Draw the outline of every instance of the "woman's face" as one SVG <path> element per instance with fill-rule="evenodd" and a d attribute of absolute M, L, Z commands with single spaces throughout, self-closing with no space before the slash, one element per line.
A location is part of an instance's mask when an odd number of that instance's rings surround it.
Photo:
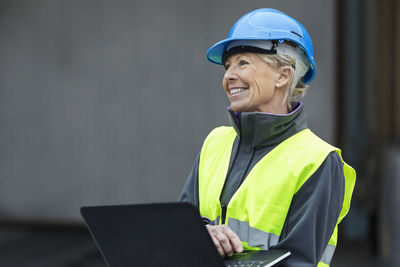
<path fill-rule="evenodd" d="M 283 103 L 285 96 L 284 84 L 278 84 L 284 82 L 282 79 L 282 69 L 276 69 L 265 62 L 261 57 L 256 54 L 247 52 L 232 55 L 227 60 L 225 64 L 226 71 L 223 78 L 223 87 L 230 101 L 232 110 L 239 112 L 265 112 L 277 114 L 282 114 L 287 113 L 287 103 Z"/>

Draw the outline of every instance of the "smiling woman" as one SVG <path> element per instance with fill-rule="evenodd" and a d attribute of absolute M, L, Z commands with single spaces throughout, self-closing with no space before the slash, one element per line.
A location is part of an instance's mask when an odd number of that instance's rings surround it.
<path fill-rule="evenodd" d="M 224 65 L 225 71 L 222 81 L 223 87 L 230 101 L 229 113 L 230 127 L 219 127 L 213 130 L 206 139 L 182 192 L 180 200 L 189 202 L 198 207 L 213 241 L 222 257 L 244 250 L 287 248 L 293 253 L 285 266 L 329 266 L 337 244 L 338 225 L 348 212 L 355 181 L 355 171 L 343 161 L 340 150 L 323 141 L 308 129 L 304 106 L 298 100 L 305 95 L 306 84 L 312 81 L 316 73 L 311 39 L 307 31 L 299 22 L 279 11 L 271 9 L 258 9 L 245 15 L 234 24 L 227 38 L 213 45 L 207 52 L 207 58 L 214 63 Z"/>
<path fill-rule="evenodd" d="M 282 114 L 289 113 L 286 95 L 286 91 L 294 72 L 293 68 L 289 66 L 275 67 L 267 63 L 260 55 L 252 53 L 240 53 L 229 57 L 225 63 L 225 67 L 226 71 L 223 80 L 223 86 L 227 94 L 230 101 L 232 110 L 238 112 L 264 112 Z"/>

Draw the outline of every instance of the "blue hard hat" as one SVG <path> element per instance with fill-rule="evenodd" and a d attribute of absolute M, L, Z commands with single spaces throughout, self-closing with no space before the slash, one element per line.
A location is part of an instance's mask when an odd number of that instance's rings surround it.
<path fill-rule="evenodd" d="M 233 26 L 229 33 L 227 38 L 211 46 L 207 52 L 207 59 L 213 63 L 220 64 L 222 65 L 222 57 L 229 43 L 234 40 L 276 40 L 281 41 L 285 40 L 297 44 L 304 52 L 309 62 L 310 67 L 304 76 L 302 80 L 304 83 L 308 83 L 313 80 L 316 74 L 316 67 L 313 55 L 313 46 L 311 38 L 305 28 L 296 20 L 282 12 L 274 9 L 266 8 L 262 8 L 250 12 L 241 17 Z"/>

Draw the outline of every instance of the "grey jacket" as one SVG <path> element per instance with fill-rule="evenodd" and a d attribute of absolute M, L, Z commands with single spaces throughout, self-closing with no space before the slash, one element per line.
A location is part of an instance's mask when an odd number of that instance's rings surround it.
<path fill-rule="evenodd" d="M 343 170 L 343 164 L 340 157 L 336 152 L 331 152 L 316 172 L 309 178 L 294 196 L 278 243 L 274 248 L 285 248 L 291 250 L 292 255 L 284 266 L 316 266 L 321 259 L 323 253 L 333 232 L 342 207 L 345 186 Z M 239 113 L 229 112 L 229 118 L 238 135 L 234 142 L 229 168 L 224 187 L 220 198 L 221 204 L 227 206 L 229 201 L 256 163 L 273 149 L 281 142 L 293 135 L 307 128 L 306 115 L 302 104 L 298 103 L 289 115 L 277 115 L 262 113 Z M 199 207 L 198 192 L 198 184 L 199 152 L 193 168 L 188 178 L 180 197 L 180 201 L 185 201 Z"/>

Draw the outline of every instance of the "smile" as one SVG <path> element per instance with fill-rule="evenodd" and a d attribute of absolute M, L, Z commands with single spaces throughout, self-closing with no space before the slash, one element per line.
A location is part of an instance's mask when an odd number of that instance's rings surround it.
<path fill-rule="evenodd" d="M 248 90 L 248 88 L 234 88 L 229 90 L 231 96 L 239 94 L 245 91 L 246 90 Z"/>

